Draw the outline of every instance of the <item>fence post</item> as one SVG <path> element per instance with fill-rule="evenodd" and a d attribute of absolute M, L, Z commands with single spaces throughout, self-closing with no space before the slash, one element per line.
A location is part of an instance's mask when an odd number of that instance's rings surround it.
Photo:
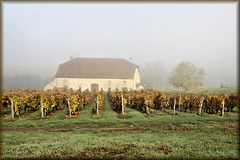
<path fill-rule="evenodd" d="M 11 109 L 12 115 L 12 119 L 14 119 L 14 111 L 13 98 L 11 98 Z"/>
<path fill-rule="evenodd" d="M 71 119 L 71 111 L 69 99 L 68 97 L 68 101 L 69 111 L 69 115 Z"/>
<path fill-rule="evenodd" d="M 42 97 L 41 98 L 41 109 L 42 117 L 41 115 L 42 119 L 44 116 L 43 112 L 43 108 Z"/>

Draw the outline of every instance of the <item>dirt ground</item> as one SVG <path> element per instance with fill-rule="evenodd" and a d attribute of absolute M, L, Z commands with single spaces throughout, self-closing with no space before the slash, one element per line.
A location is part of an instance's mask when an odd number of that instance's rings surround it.
<path fill-rule="evenodd" d="M 53 132 L 105 132 L 109 133 L 116 132 L 152 132 L 154 131 L 150 129 L 145 127 L 133 126 L 116 127 L 102 126 L 85 127 L 73 126 L 63 126 L 61 127 L 25 127 L 7 128 L 3 128 L 2 131 L 5 132 L 34 132 L 38 131 Z"/>
<path fill-rule="evenodd" d="M 2 128 L 3 133 L 4 132 L 35 132 L 39 131 L 50 132 L 105 132 L 109 133 L 116 132 L 129 132 L 127 133 L 136 132 L 155 132 L 160 130 L 164 131 L 175 132 L 186 132 L 201 129 L 201 127 L 196 127 L 176 126 L 159 126 L 161 125 L 155 126 L 139 126 L 129 125 L 127 126 L 93 126 L 89 127 L 85 126 L 68 126 L 48 127 L 26 127 L 6 128 Z M 228 131 L 238 133 L 238 131 L 239 123 L 235 122 L 230 122 L 226 125 L 222 126 L 217 126 L 216 128 L 221 130 L 224 131 Z"/>

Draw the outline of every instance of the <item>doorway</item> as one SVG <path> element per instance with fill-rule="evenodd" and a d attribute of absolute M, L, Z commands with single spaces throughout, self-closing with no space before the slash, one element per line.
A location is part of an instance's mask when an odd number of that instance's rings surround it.
<path fill-rule="evenodd" d="M 91 85 L 91 91 L 92 93 L 95 89 L 98 93 L 99 89 L 99 85 L 95 83 L 94 83 L 92 84 Z"/>

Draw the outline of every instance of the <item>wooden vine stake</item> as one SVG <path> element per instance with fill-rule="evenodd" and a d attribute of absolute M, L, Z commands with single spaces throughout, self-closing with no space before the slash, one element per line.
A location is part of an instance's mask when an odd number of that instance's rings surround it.
<path fill-rule="evenodd" d="M 222 114 L 222 118 L 224 115 L 224 101 L 223 99 L 223 103 Z"/>
<path fill-rule="evenodd" d="M 201 112 L 203 105 L 204 98 L 202 98 L 201 105 L 199 109 L 199 115 L 201 115 Z"/>
<path fill-rule="evenodd" d="M 98 113 L 98 95 L 97 97 L 97 115 Z"/>
<path fill-rule="evenodd" d="M 176 102 L 176 98 L 174 98 L 174 116 L 175 114 L 175 108 Z"/>
<path fill-rule="evenodd" d="M 181 97 L 181 96 L 180 94 L 179 103 L 179 111 L 180 109 Z"/>
<path fill-rule="evenodd" d="M 150 107 L 146 106 L 146 111 L 149 116 L 149 108 Z"/>
<path fill-rule="evenodd" d="M 41 98 L 41 109 L 42 117 L 41 115 L 42 119 L 44 116 L 43 112 L 43 108 L 42 97 Z"/>
<path fill-rule="evenodd" d="M 82 108 L 83 108 L 84 96 L 82 98 Z"/>
<path fill-rule="evenodd" d="M 122 114 L 124 114 L 124 108 L 123 99 L 123 95 L 121 95 L 122 105 Z"/>
<path fill-rule="evenodd" d="M 68 97 L 68 102 L 69 110 L 69 114 L 70 118 L 72 118 L 71 113 L 71 111 L 69 99 Z"/>
<path fill-rule="evenodd" d="M 13 99 L 11 97 L 11 109 L 12 115 L 12 119 L 14 119 L 14 110 Z"/>
<path fill-rule="evenodd" d="M 129 95 L 129 106 L 130 104 L 130 93 Z"/>

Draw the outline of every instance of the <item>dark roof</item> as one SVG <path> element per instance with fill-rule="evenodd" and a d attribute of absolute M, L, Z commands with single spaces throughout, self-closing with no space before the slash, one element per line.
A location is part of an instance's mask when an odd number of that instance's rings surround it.
<path fill-rule="evenodd" d="M 55 76 L 55 78 L 99 78 L 120 79 L 133 79 L 134 77 L 135 69 L 139 67 L 138 66 L 122 58 L 76 58 L 74 59 L 59 65 L 59 66 L 58 70 Z"/>

